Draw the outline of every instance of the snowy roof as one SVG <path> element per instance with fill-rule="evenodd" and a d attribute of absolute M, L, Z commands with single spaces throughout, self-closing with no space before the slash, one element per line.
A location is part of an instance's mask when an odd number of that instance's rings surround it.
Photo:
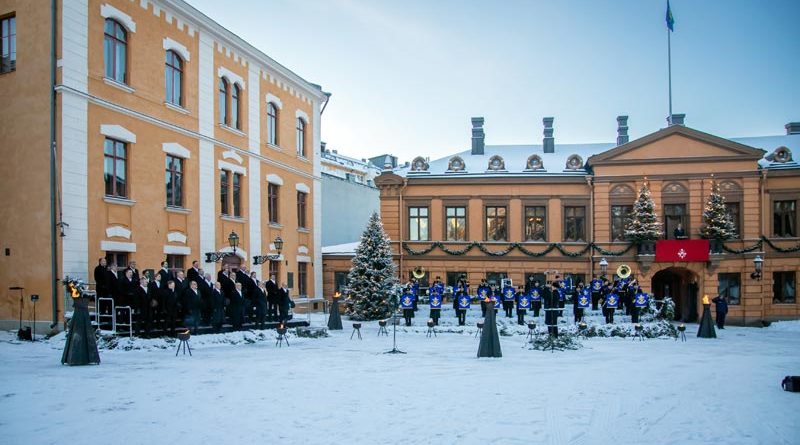
<path fill-rule="evenodd" d="M 350 242 L 352 243 L 347 243 L 322 247 L 322 254 L 335 255 L 354 255 L 356 249 L 361 242 Z"/>
<path fill-rule="evenodd" d="M 420 157 L 416 158 L 408 165 L 394 169 L 394 173 L 404 177 L 491 177 L 500 175 L 505 176 L 582 176 L 588 174 L 585 164 L 589 157 L 600 154 L 618 146 L 613 142 L 607 143 L 575 144 L 556 144 L 554 153 L 544 153 L 542 145 L 485 145 L 484 155 L 474 155 L 468 150 L 430 161 Z M 732 138 L 728 140 L 767 151 L 764 158 L 758 162 L 761 168 L 775 169 L 800 168 L 796 160 L 787 161 L 775 159 L 774 154 L 779 147 L 787 147 L 792 155 L 800 156 L 800 135 L 779 135 L 775 136 Z M 535 154 L 541 162 L 541 168 L 531 169 L 528 161 Z M 451 163 L 456 157 L 460 158 L 464 165 L 463 169 L 453 169 Z M 490 162 L 495 155 L 502 159 L 502 168 L 497 168 L 500 163 L 495 163 L 495 169 L 490 169 Z M 427 171 L 414 166 L 418 164 L 427 163 Z M 571 166 L 576 168 L 568 168 L 568 162 L 572 159 Z"/>

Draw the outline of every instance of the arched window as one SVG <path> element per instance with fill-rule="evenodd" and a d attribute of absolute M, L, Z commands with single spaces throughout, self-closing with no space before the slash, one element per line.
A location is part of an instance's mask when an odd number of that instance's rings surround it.
<path fill-rule="evenodd" d="M 178 106 L 182 106 L 182 97 L 183 61 L 179 55 L 171 50 L 166 51 L 165 70 L 165 80 L 166 102 Z"/>
<path fill-rule="evenodd" d="M 304 157 L 306 156 L 305 147 L 305 134 L 306 122 L 301 118 L 297 118 L 296 135 L 296 139 L 297 155 Z"/>
<path fill-rule="evenodd" d="M 231 100 L 231 126 L 237 129 L 241 129 L 240 111 L 239 102 L 240 90 L 238 85 L 234 84 L 232 89 Z"/>
<path fill-rule="evenodd" d="M 121 83 L 127 83 L 126 69 L 127 63 L 127 35 L 126 31 L 122 25 L 116 21 L 111 19 L 106 19 L 104 29 L 104 47 L 105 77 Z"/>
<path fill-rule="evenodd" d="M 219 85 L 218 102 L 219 100 L 219 123 L 225 125 L 228 123 L 228 116 L 227 112 L 228 108 L 228 83 L 224 78 L 220 78 Z"/>
<path fill-rule="evenodd" d="M 278 118 L 278 108 L 274 103 L 270 102 L 267 105 L 267 140 L 269 144 L 278 146 L 278 139 L 277 134 L 278 124 L 277 126 Z"/>

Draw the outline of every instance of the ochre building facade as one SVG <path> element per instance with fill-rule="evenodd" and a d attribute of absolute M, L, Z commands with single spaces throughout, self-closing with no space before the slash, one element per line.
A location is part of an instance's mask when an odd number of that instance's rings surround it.
<path fill-rule="evenodd" d="M 44 1 L 3 0 L 0 4 L 0 19 L 14 22 L 14 35 L 3 33 L 4 44 L 14 42 L 15 54 L 4 54 L 0 90 L 4 102 L 0 140 L 5 161 L 0 168 L 5 216 L 0 222 L 4 252 L 0 259 L 0 322 L 12 326 L 19 315 L 19 293 L 6 291 L 10 287 L 24 287 L 24 319 L 31 319 L 29 295 L 39 294 L 38 318 L 49 324 L 59 324 L 66 308 L 60 281 L 65 275 L 92 281 L 91 273 L 101 256 L 121 266 L 136 260 L 139 270 L 155 269 L 166 259 L 174 269 L 187 269 L 195 259 L 215 277 L 221 263 L 205 263 L 206 252 L 233 252 L 228 240 L 232 231 L 240 238 L 235 253 L 222 261 L 244 266 L 264 277 L 271 271 L 290 284 L 293 296 L 321 294 L 320 203 L 320 111 L 329 96 L 318 85 L 308 82 L 181 0 L 96 0 Z M 272 254 L 275 260 L 256 266 L 252 256 Z M 280 253 L 273 242 L 279 236 L 284 241 Z"/>
<path fill-rule="evenodd" d="M 543 145 L 484 145 L 483 118 L 473 118 L 473 149 L 430 162 L 420 156 L 404 167 L 384 171 L 375 181 L 381 192 L 381 217 L 392 244 L 403 283 L 415 269 L 426 272 L 422 285 L 439 275 L 449 286 L 463 273 L 474 288 L 484 276 L 493 282 L 507 276 L 520 285 L 532 274 L 543 280 L 556 274 L 587 282 L 601 273 L 599 263 L 606 258 L 609 278 L 622 263 L 628 265 L 645 290 L 661 298 L 668 295 L 676 301 L 676 318 L 692 321 L 702 309 L 701 295 L 727 294 L 731 302 L 729 320 L 734 323 L 754 325 L 763 321 L 800 317 L 795 288 L 800 266 L 797 205 L 800 198 L 800 166 L 791 157 L 800 147 L 799 124 L 786 124 L 786 135 L 733 139 L 725 139 L 683 126 L 683 115 L 676 115 L 672 125 L 634 141 L 627 140 L 627 116 L 618 117 L 618 143 L 571 145 L 554 144 L 552 118 L 545 118 Z M 637 247 L 624 238 L 624 222 L 644 181 L 648 183 L 665 238 L 673 238 L 679 222 L 689 239 L 699 239 L 703 210 L 713 180 L 719 184 L 737 228 L 737 238 L 725 242 L 723 251 L 702 262 L 654 262 L 654 255 L 639 255 Z M 341 287 L 352 255 L 346 251 L 324 255 L 326 296 Z M 756 255 L 764 259 L 761 278 L 752 278 Z"/>

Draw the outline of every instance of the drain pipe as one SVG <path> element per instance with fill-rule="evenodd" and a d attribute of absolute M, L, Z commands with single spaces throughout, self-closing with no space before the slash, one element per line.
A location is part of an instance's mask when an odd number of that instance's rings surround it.
<path fill-rule="evenodd" d="M 403 192 L 407 186 L 408 178 L 403 178 L 403 184 L 399 191 L 399 207 L 398 211 L 399 217 L 399 242 L 398 246 L 399 258 L 399 263 L 398 280 L 402 285 L 403 275 L 403 234 L 403 214 L 404 216 L 403 207 Z"/>
<path fill-rule="evenodd" d="M 50 155 L 50 209 L 51 241 L 50 245 L 51 255 L 51 267 L 52 321 L 50 328 L 54 328 L 58 323 L 58 280 L 57 247 L 56 199 L 56 129 L 55 125 L 56 115 L 56 93 L 55 89 L 56 75 L 56 46 L 57 40 L 56 31 L 57 9 L 56 0 L 51 0 L 51 40 L 50 57 L 51 61 L 50 78 L 50 145 L 49 149 Z"/>

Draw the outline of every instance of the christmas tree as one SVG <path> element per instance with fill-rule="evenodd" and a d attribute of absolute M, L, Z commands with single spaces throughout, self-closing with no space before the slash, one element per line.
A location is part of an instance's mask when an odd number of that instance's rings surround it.
<path fill-rule="evenodd" d="M 384 231 L 381 220 L 377 213 L 373 213 L 356 251 L 348 277 L 346 308 L 347 314 L 354 320 L 370 320 L 383 319 L 392 315 L 397 305 L 396 282 L 396 268 L 392 258 L 392 253 L 388 237 Z"/>
<path fill-rule="evenodd" d="M 641 186 L 637 200 L 634 204 L 632 212 L 626 223 L 625 232 L 626 238 L 636 242 L 657 240 L 662 234 L 661 225 L 655 211 L 655 206 L 650 194 L 649 188 L 646 180 Z"/>
<path fill-rule="evenodd" d="M 700 230 L 701 234 L 704 238 L 716 240 L 726 240 L 734 237 L 736 233 L 735 226 L 730 214 L 727 211 L 725 204 L 725 199 L 720 193 L 718 184 L 712 180 L 711 191 L 703 213 L 703 218 L 704 224 Z"/>

